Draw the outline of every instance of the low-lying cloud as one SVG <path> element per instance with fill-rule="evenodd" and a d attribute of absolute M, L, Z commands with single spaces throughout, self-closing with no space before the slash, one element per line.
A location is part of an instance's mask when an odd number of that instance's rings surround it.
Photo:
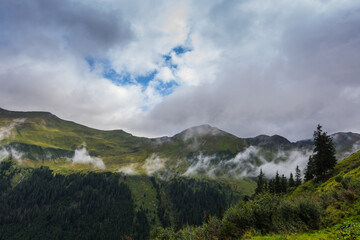
<path fill-rule="evenodd" d="M 13 130 L 16 126 L 25 122 L 27 120 L 24 118 L 20 118 L 18 119 L 14 119 L 8 126 L 2 127 L 0 129 L 0 141 L 1 141 L 11 136 Z"/>
<path fill-rule="evenodd" d="M 71 159 L 74 165 L 75 164 L 92 164 L 94 168 L 105 169 L 105 165 L 102 159 L 98 157 L 94 157 L 90 156 L 84 145 L 82 148 L 76 149 L 73 158 Z"/>
<path fill-rule="evenodd" d="M 149 158 L 146 159 L 144 165 L 141 167 L 148 173 L 146 174 L 151 175 L 155 173 L 164 169 L 166 160 L 167 159 L 161 158 L 156 154 L 152 154 Z"/>
<path fill-rule="evenodd" d="M 137 164 L 135 163 L 131 163 L 133 164 L 130 164 L 123 166 L 117 170 L 119 171 L 117 172 L 121 172 L 124 173 L 128 175 L 135 175 L 139 174 L 137 170 L 136 169 Z"/>
<path fill-rule="evenodd" d="M 257 147 L 251 146 L 242 151 L 238 153 L 234 158 L 228 159 L 218 159 L 217 155 L 205 155 L 201 153 L 196 157 L 191 160 L 192 163 L 183 175 L 188 176 L 194 175 L 199 173 L 201 174 L 205 174 L 211 177 L 215 177 L 220 175 L 224 175 L 238 177 L 244 177 L 255 171 L 256 167 L 253 162 L 258 155 L 259 150 Z"/>
<path fill-rule="evenodd" d="M 278 151 L 274 157 L 270 159 L 268 159 L 260 153 L 260 148 L 252 146 L 250 146 L 243 151 L 238 153 L 234 158 L 228 159 L 220 159 L 215 155 L 211 155 L 209 156 L 201 154 L 191 160 L 191 164 L 183 175 L 188 176 L 199 174 L 204 174 L 213 177 L 221 176 L 236 177 L 256 177 L 259 173 L 261 168 L 267 177 L 274 177 L 277 171 L 281 174 L 289 175 L 292 171 L 294 174 L 297 165 L 302 171 L 305 167 L 311 152 L 307 151 L 291 150 L 293 151 Z"/>
<path fill-rule="evenodd" d="M 277 163 L 273 162 L 267 162 L 259 167 L 255 173 L 259 174 L 261 168 L 263 172 L 267 177 L 271 177 L 275 176 L 277 171 L 278 171 L 279 174 L 284 174 L 285 176 L 289 176 L 292 171 L 293 175 L 295 172 L 296 166 L 299 166 L 299 168 L 302 172 L 303 173 L 308 161 L 309 157 L 310 156 L 312 152 L 309 151 L 305 152 L 295 150 L 288 153 L 287 154 L 286 161 L 281 161 Z M 281 151 L 279 154 L 283 154 Z"/>
<path fill-rule="evenodd" d="M 12 159 L 17 161 L 17 162 L 21 163 L 24 154 L 21 152 L 20 152 L 13 148 L 10 148 L 8 149 L 4 147 L 3 147 L 1 148 L 0 149 L 0 162 L 1 162 L 7 158 L 11 157 Z"/>

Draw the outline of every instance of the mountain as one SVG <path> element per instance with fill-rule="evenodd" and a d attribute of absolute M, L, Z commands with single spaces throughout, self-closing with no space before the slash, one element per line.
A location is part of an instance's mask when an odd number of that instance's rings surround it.
<path fill-rule="evenodd" d="M 177 229 L 187 225 L 199 225 L 207 215 L 221 217 L 226 209 L 245 195 L 252 195 L 256 186 L 255 179 L 261 167 L 268 178 L 278 170 L 280 174 L 287 174 L 298 165 L 303 169 L 312 150 L 313 143 L 310 139 L 293 142 L 279 135 L 270 136 L 262 135 L 252 138 L 241 138 L 209 125 L 201 125 L 187 129 L 171 137 L 147 138 L 134 136 L 121 130 L 104 131 L 91 128 L 69 121 L 65 121 L 48 112 L 16 112 L 0 109 L 0 217 L 0 239 L 52 238 L 71 239 L 116 238 L 120 236 L 131 236 L 135 239 L 148 239 L 150 229 L 170 226 Z M 336 201 L 345 197 L 352 201 L 354 195 L 348 195 L 348 190 L 334 193 L 337 189 L 346 187 L 349 181 L 358 181 L 359 152 L 338 163 L 328 181 L 321 185 L 312 182 L 303 184 L 290 195 L 296 197 L 315 191 L 320 194 L 329 192 L 329 196 L 323 194 L 318 198 L 326 202 L 330 195 L 331 201 L 324 214 L 337 222 L 353 206 L 352 202 L 340 211 Z M 347 156 L 359 149 L 360 135 L 348 132 L 331 134 L 336 147 L 338 159 L 342 156 Z M 286 214 L 290 202 L 282 202 L 278 198 L 274 198 L 279 204 L 270 199 L 271 207 L 283 206 Z M 249 202 L 250 206 L 268 206 L 263 204 Z M 290 223 L 286 220 L 276 227 Z M 232 217 L 230 210 L 224 213 Z M 299 229 L 306 229 L 306 225 L 301 225 Z"/>
<path fill-rule="evenodd" d="M 178 231 L 171 228 L 159 228 L 152 234 L 152 239 L 174 239 L 178 238 L 195 239 L 315 239 L 360 239 L 360 170 L 360 150 L 336 164 L 335 168 L 329 171 L 325 179 L 318 181 L 313 179 L 296 186 L 289 187 L 283 194 L 275 193 L 268 189 L 259 192 L 250 199 L 246 199 L 227 209 L 222 217 L 211 217 L 199 227 L 184 227 Z M 351 136 L 350 133 L 342 136 Z"/>
<path fill-rule="evenodd" d="M 134 136 L 122 130 L 104 131 L 91 128 L 69 121 L 63 120 L 48 112 L 17 112 L 0 109 L 0 159 L 10 156 L 20 161 L 24 166 L 37 167 L 43 165 L 47 166 L 56 171 L 64 173 L 74 171 L 103 171 L 124 172 L 128 174 L 156 174 L 166 177 L 177 175 L 195 176 L 211 178 L 223 178 L 238 179 L 244 177 L 252 177 L 257 175 L 259 167 L 263 167 L 265 172 L 276 169 L 295 168 L 296 164 L 304 167 L 312 148 L 312 140 L 299 141 L 294 143 L 279 135 L 270 136 L 262 135 L 252 138 L 241 138 L 209 125 L 201 125 L 187 129 L 171 137 L 147 138 Z M 332 135 L 339 159 L 359 149 L 360 143 L 360 134 L 352 133 L 337 133 Z"/>

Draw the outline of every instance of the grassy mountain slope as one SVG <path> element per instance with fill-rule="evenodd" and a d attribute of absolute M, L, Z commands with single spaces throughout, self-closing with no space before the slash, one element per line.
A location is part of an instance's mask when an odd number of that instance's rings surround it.
<path fill-rule="evenodd" d="M 360 150 L 342 161 L 340 161 L 332 171 L 328 173 L 327 178 L 324 182 L 315 182 L 311 180 L 299 186 L 293 191 L 285 195 L 275 195 L 267 193 L 263 193 L 257 196 L 253 200 L 247 201 L 241 201 L 236 205 L 228 209 L 225 213 L 223 219 L 211 218 L 200 227 L 186 227 L 177 232 L 170 228 L 164 229 L 158 229 L 152 234 L 153 239 L 267 239 L 360 239 Z"/>
<path fill-rule="evenodd" d="M 329 179 L 322 183 L 317 183 L 313 181 L 309 181 L 301 185 L 292 193 L 287 196 L 290 199 L 295 199 L 306 196 L 311 196 L 311 198 L 320 203 L 323 213 L 321 220 L 321 224 L 322 228 L 319 230 L 305 233 L 265 236 L 250 237 L 249 239 L 360 239 L 360 150 L 347 158 L 339 162 L 333 171 L 329 173 Z"/>
<path fill-rule="evenodd" d="M 252 138 L 243 139 L 208 125 L 203 125 L 187 129 L 172 137 L 155 138 L 151 139 L 134 136 L 121 130 L 103 131 L 87 127 L 70 121 L 66 121 L 46 112 L 16 112 L 0 109 L 0 132 L 5 131 L 4 136 L 0 135 L 0 145 L 14 156 L 19 155 L 24 166 L 31 167 L 47 166 L 56 171 L 64 174 L 76 171 L 103 171 L 90 163 L 75 164 L 71 161 L 77 149 L 84 146 L 91 157 L 98 157 L 102 160 L 106 170 L 116 172 L 120 171 L 130 174 L 158 174 L 167 178 L 173 175 L 186 175 L 203 178 L 213 178 L 230 183 L 241 183 L 241 186 L 233 187 L 249 194 L 254 188 L 254 182 L 248 179 L 243 181 L 242 176 L 256 176 L 258 167 L 269 162 L 286 162 L 291 157 L 295 160 L 292 154 L 296 150 L 305 160 L 312 147 L 312 141 L 301 141 L 293 144 L 285 138 L 277 135 L 271 136 L 262 135 Z M 360 140 L 360 135 L 351 133 L 339 133 L 333 136 L 340 154 L 348 154 L 354 151 Z"/>

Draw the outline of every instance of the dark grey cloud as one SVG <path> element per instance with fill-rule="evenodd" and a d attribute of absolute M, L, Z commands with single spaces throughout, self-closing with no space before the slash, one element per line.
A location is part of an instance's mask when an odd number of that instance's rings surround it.
<path fill-rule="evenodd" d="M 34 49 L 45 48 L 44 51 L 59 50 L 68 49 L 74 53 L 78 52 L 82 54 L 99 54 L 115 46 L 124 45 L 134 38 L 129 24 L 123 20 L 121 12 L 116 12 L 108 9 L 99 9 L 85 4 L 78 1 L 35 0 L 23 1 L 15 0 L 13 1 L 1 1 L 0 6 L 0 21 L 1 27 L 0 36 L 3 42 L 7 42 L 7 47 L 13 47 L 23 51 Z"/>
<path fill-rule="evenodd" d="M 18 110 L 46 110 L 68 119 L 103 129 L 120 128 L 138 135 L 154 136 L 175 134 L 187 127 L 208 123 L 240 136 L 252 136 L 260 134 L 280 134 L 295 140 L 310 137 L 317 124 L 322 123 L 327 132 L 348 131 L 360 132 L 360 112 L 356 111 L 360 103 L 359 63 L 360 59 L 360 4 L 354 1 L 282 1 L 268 2 L 252 0 L 234 1 L 156 1 L 144 3 L 135 1 L 99 0 L 85 1 L 5 0 L 0 3 L 0 107 Z M 167 67 L 163 57 L 175 47 L 186 44 L 193 50 L 180 55 L 173 55 L 172 61 L 177 67 L 170 72 L 179 85 L 170 96 L 161 96 L 151 84 L 145 90 L 143 86 L 118 86 L 101 77 L 101 69 L 90 71 L 84 57 L 92 55 L 108 59 L 119 72 L 126 71 L 135 76 Z"/>
<path fill-rule="evenodd" d="M 319 12 L 308 7 L 288 8 L 282 5 L 263 9 L 248 6 L 249 1 L 236 2 L 224 1 L 209 12 L 209 26 L 202 30 L 206 36 L 214 36 L 209 39 L 224 53 L 218 62 L 220 69 L 215 83 L 200 86 L 189 91 L 179 91 L 155 107 L 152 117 L 158 122 L 163 120 L 163 126 L 167 124 L 169 129 L 184 125 L 190 126 L 206 122 L 222 128 L 241 136 L 252 136 L 264 133 L 269 134 L 282 134 L 294 140 L 310 137 L 317 123 L 322 123 L 329 132 L 349 130 L 360 132 L 360 114 L 353 110 L 359 107 L 360 94 L 359 69 L 360 53 L 359 49 L 360 13 L 354 6 L 340 7 Z"/>

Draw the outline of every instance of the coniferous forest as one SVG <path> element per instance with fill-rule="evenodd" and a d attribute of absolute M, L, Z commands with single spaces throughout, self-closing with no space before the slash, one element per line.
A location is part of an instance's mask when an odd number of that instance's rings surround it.
<path fill-rule="evenodd" d="M 56 174 L 46 166 L 34 169 L 20 167 L 11 160 L 4 160 L 0 165 L 0 239 L 149 239 L 152 224 L 148 214 L 149 210 L 142 205 L 138 206 L 134 203 L 131 191 L 127 183 L 130 177 L 120 174 L 107 172 L 97 173 L 93 172 L 85 173 L 77 173 L 66 175 Z M 229 195 L 230 189 L 217 183 L 204 180 L 198 180 L 181 177 L 175 177 L 168 181 L 163 181 L 154 177 L 148 177 L 156 191 L 156 199 L 158 200 L 157 215 L 160 221 L 160 227 L 173 227 L 178 229 L 188 225 L 201 225 L 205 216 L 219 216 L 229 204 L 229 200 L 234 199 Z"/>

